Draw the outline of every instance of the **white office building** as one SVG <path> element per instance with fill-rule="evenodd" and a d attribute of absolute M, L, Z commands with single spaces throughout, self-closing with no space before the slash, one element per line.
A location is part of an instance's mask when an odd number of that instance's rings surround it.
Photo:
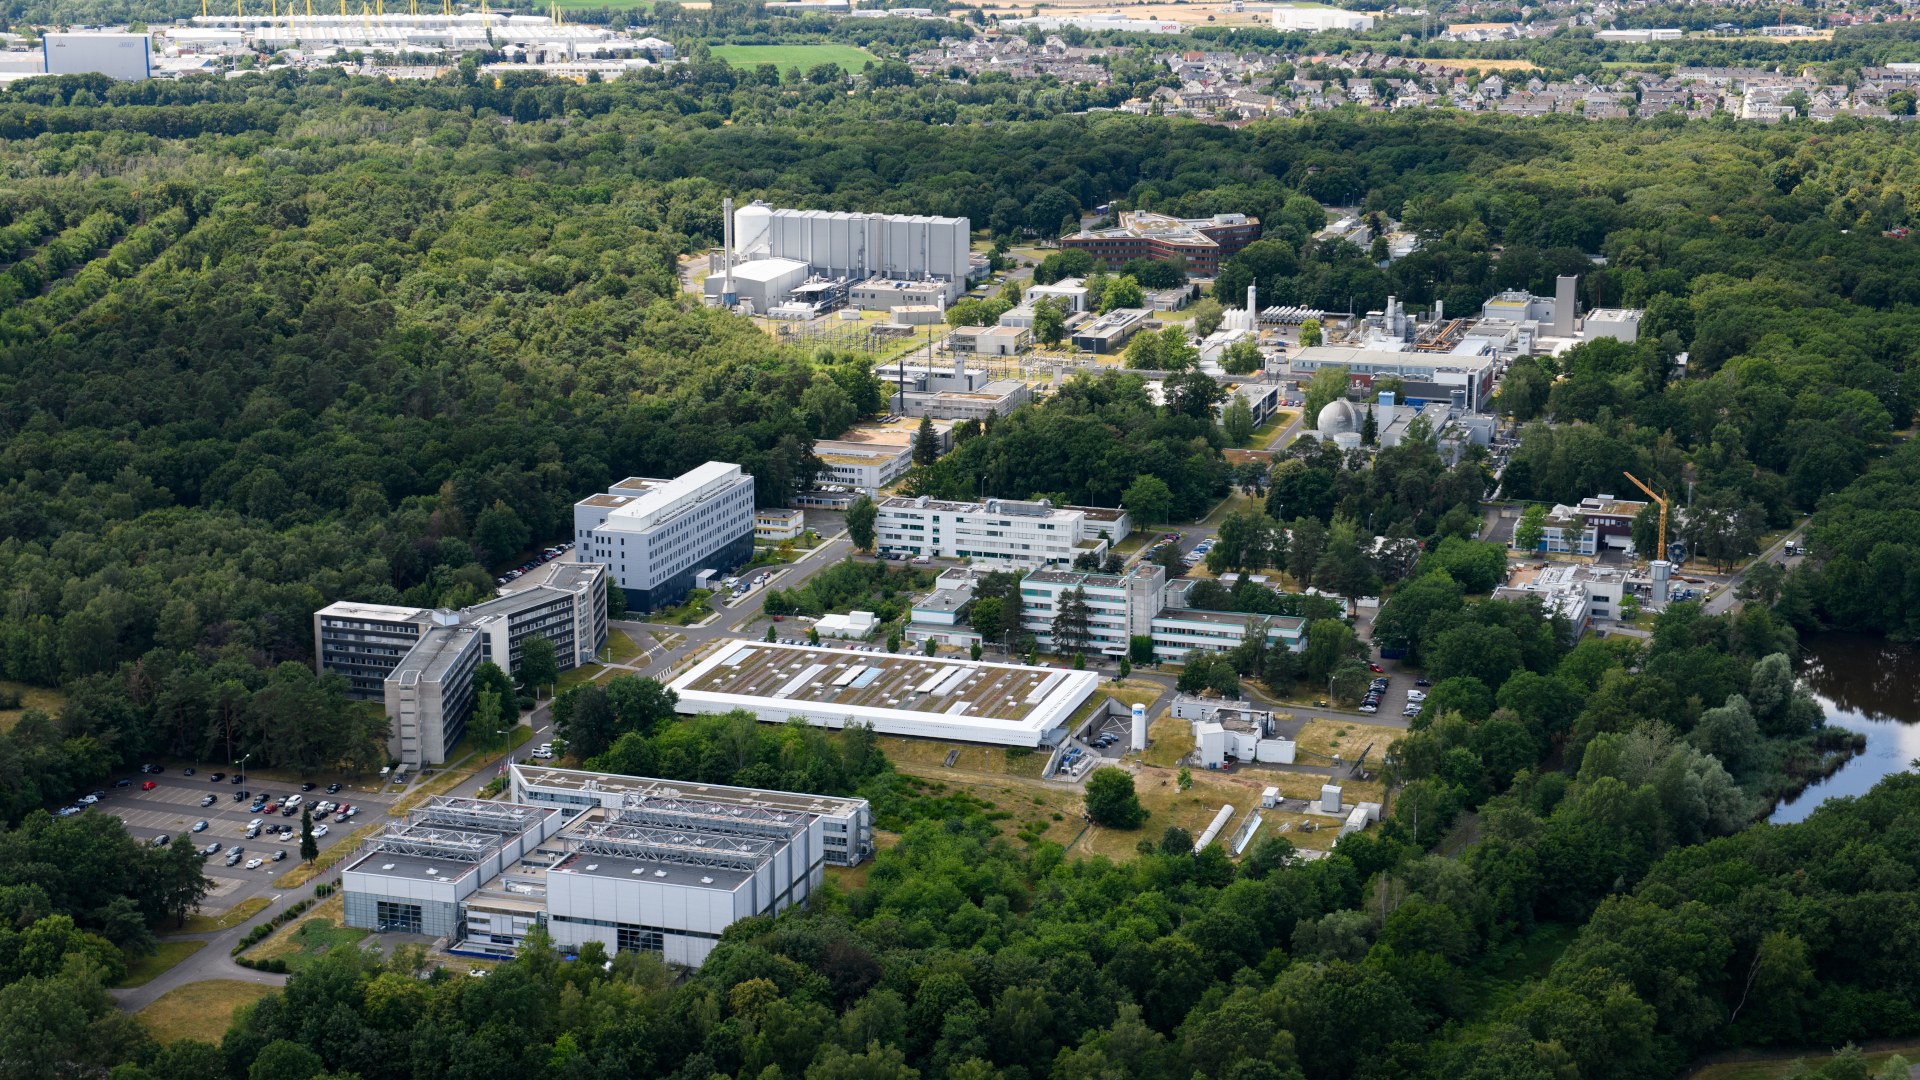
<path fill-rule="evenodd" d="M 474 702 L 473 675 L 479 664 L 490 660 L 511 674 L 519 670 L 525 644 L 535 636 L 552 642 L 557 668 L 564 672 L 592 660 L 607 644 L 606 568 L 595 564 L 551 563 L 539 579 L 518 590 L 457 612 L 342 601 L 314 613 L 316 672 L 345 676 L 350 699 L 383 701 L 390 722 L 388 750 L 395 759 L 414 767 L 442 762 L 464 733 Z"/>
<path fill-rule="evenodd" d="M 923 496 L 915 498 L 895 497 L 880 502 L 875 526 L 878 551 L 888 554 L 972 559 L 975 564 L 1002 567 L 1042 567 L 1068 565 L 1084 553 L 1103 558 L 1110 547 L 1125 537 L 1132 527 L 1124 509 L 1095 507 L 1055 507 L 1045 500 L 1037 502 L 991 499 L 978 503 L 945 502 Z"/>
<path fill-rule="evenodd" d="M 672 480 L 631 478 L 575 504 L 575 558 L 607 566 L 612 582 L 624 590 L 629 611 L 647 611 L 683 600 L 701 570 L 731 570 L 752 558 L 755 527 L 754 480 L 736 464 L 710 461 Z"/>
<path fill-rule="evenodd" d="M 1063 647 L 1054 637 L 1054 619 L 1076 593 L 1089 607 L 1087 652 L 1116 656 L 1127 654 L 1131 637 L 1150 637 L 1158 662 L 1179 662 L 1189 651 L 1227 652 L 1240 645 L 1250 633 L 1264 634 L 1268 643 L 1297 651 L 1304 648 L 1305 620 L 1296 617 L 1255 615 L 1188 608 L 1184 604 L 1189 582 L 1168 583 L 1162 566 L 1144 561 L 1119 575 L 1059 570 L 1038 570 L 1028 573 L 1021 581 L 1022 624 L 1044 651 L 1061 652 Z"/>

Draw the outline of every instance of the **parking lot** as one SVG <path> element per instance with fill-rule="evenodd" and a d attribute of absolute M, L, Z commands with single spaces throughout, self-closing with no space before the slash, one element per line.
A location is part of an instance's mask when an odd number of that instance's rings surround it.
<path fill-rule="evenodd" d="M 299 859 L 299 812 L 287 817 L 251 812 L 252 797 L 235 801 L 232 795 L 244 789 L 256 796 L 267 791 L 282 801 L 291 794 L 301 794 L 307 804 L 322 801 L 344 802 L 360 808 L 360 812 L 343 824 L 327 818 L 328 835 L 316 837 L 322 851 L 363 825 L 383 818 L 392 798 L 379 794 L 368 794 L 361 785 L 347 786 L 335 795 L 325 795 L 323 783 L 310 792 L 299 791 L 299 782 L 252 775 L 241 785 L 209 781 L 207 771 L 190 777 L 173 768 L 156 775 L 129 774 L 130 787 L 106 786 L 107 796 L 91 810 L 117 815 L 135 838 L 145 841 L 165 832 L 174 844 L 186 844 L 202 849 L 217 840 L 223 850 L 206 860 L 206 873 L 216 884 L 207 901 L 206 910 L 218 911 L 260 894 L 273 895 L 272 880 Z M 257 817 L 265 824 L 293 826 L 292 836 L 271 836 L 264 831 L 253 840 L 244 839 L 248 824 Z M 244 870 L 245 863 L 255 857 L 270 859 L 275 851 L 284 849 L 288 856 L 280 862 L 265 862 L 258 870 Z M 226 853 L 236 842 L 246 849 L 238 865 L 226 866 Z M 210 825 L 204 832 L 190 832 L 193 823 L 204 818 Z M 218 797 L 212 806 L 200 806 L 207 795 Z M 155 782 L 153 791 L 141 790 L 145 781 Z M 322 822 L 315 816 L 316 833 Z"/>

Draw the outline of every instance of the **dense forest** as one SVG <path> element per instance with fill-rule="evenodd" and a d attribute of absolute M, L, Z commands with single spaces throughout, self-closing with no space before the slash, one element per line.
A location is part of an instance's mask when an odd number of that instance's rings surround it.
<path fill-rule="evenodd" d="M 1915 1034 L 1919 782 L 1904 776 L 1791 827 L 1747 826 L 1782 789 L 1839 747 L 1789 668 L 1797 632 L 1829 624 L 1909 636 L 1920 585 L 1912 447 L 1888 448 L 1920 402 L 1914 340 L 1920 253 L 1881 230 L 1909 224 L 1920 131 L 1844 120 L 1807 134 L 1737 125 L 1346 115 L 1233 129 L 1153 117 L 1060 114 L 1090 104 L 1078 91 L 1008 84 L 877 87 L 699 61 L 610 83 L 390 83 L 329 73 L 118 85 L 90 79 L 27 80 L 0 96 L 0 677 L 64 690 L 59 715 L 29 713 L 0 739 L 0 1071 L 32 1078 L 120 1068 L 117 1078 L 499 1076 L 1086 1078 L 1664 1077 L 1702 1049 Z M 1490 546 L 1470 539 L 1489 466 L 1408 447 L 1372 467 L 1305 445 L 1277 464 L 1264 506 L 1223 529 L 1222 566 L 1280 565 L 1345 590 L 1398 582 L 1376 628 L 1434 675 L 1428 706 L 1394 754 L 1400 793 L 1384 826 L 1311 861 L 1270 837 L 1238 865 L 1147 823 L 1139 859 L 1116 865 L 1002 837 L 982 807 L 901 781 L 861 739 L 714 720 L 674 724 L 657 685 L 621 680 L 567 697 L 562 720 L 613 768 L 868 793 L 902 841 L 806 912 L 734 927 L 710 964 L 677 981 L 643 956 L 566 964 L 539 948 L 486 979 L 412 978 L 418 959 L 338 951 L 242 1017 L 221 1045 L 152 1046 L 100 990 L 153 924 L 205 887 L 89 814 L 57 824 L 38 811 L 142 755 L 235 747 L 289 762 L 373 735 L 308 664 L 310 612 L 333 598 L 457 605 L 489 594 L 494 570 L 567 531 L 571 501 L 622 475 L 670 475 L 712 457 L 742 462 L 774 505 L 816 472 L 812 444 L 885 407 L 885 387 L 857 352 L 802 352 L 681 297 L 675 260 L 717 242 L 722 195 L 810 207 L 968 215 L 985 234 L 1011 240 L 1097 205 L 1262 216 L 1267 236 L 1228 267 L 1280 301 L 1364 310 L 1389 296 L 1461 310 L 1581 265 L 1583 300 L 1647 308 L 1643 339 L 1516 366 L 1498 405 L 1527 426 L 1505 476 L 1507 494 L 1562 500 L 1622 489 L 1621 468 L 1693 497 L 1685 534 L 1709 557 L 1736 556 L 1793 514 L 1817 509 L 1811 564 L 1730 618 L 1675 604 L 1643 641 L 1580 641 L 1536 605 L 1486 598 Z M 1156 405 L 1135 377 L 1079 378 L 976 432 L 913 480 L 929 492 L 1139 505 L 1150 521 L 1189 519 L 1246 476 L 1225 462 L 1212 381 L 1175 374 Z M 1226 662 L 1272 687 L 1359 674 L 1351 629 L 1316 611 L 1304 654 L 1250 647 Z M 1352 198 L 1417 230 L 1422 249 L 1383 268 L 1356 249 L 1313 242 L 1321 203 Z M 122 876 L 82 881 L 49 870 L 48 844 L 83 844 Z M 1203 595 L 1223 610 L 1280 610 L 1278 596 L 1216 588 Z"/>

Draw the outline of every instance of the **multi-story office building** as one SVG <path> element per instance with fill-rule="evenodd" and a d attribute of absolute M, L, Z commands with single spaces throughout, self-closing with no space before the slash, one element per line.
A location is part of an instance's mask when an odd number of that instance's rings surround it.
<path fill-rule="evenodd" d="M 836 439 L 815 441 L 814 454 L 827 468 L 818 480 L 823 484 L 874 496 L 901 477 L 913 466 L 919 431 L 917 420 L 902 420 L 891 423 L 858 424 Z M 951 447 L 953 421 L 933 420 L 933 444 L 936 453 L 943 453 Z"/>
<path fill-rule="evenodd" d="M 472 715 L 475 696 L 474 675 L 484 656 L 484 635 L 475 627 L 458 625 L 458 616 L 450 612 L 433 612 L 433 623 L 384 682 L 384 699 L 389 722 L 388 753 L 394 759 L 413 766 L 447 760 L 448 751 L 459 742 Z"/>
<path fill-rule="evenodd" d="M 709 461 L 673 480 L 628 478 L 605 492 L 575 503 L 575 558 L 606 566 L 613 583 L 625 591 L 627 609 L 644 612 L 683 600 L 701 570 L 731 570 L 752 558 L 754 537 L 754 480 L 736 464 Z"/>
<path fill-rule="evenodd" d="M 607 646 L 606 567 L 593 563 L 552 563 L 539 583 L 462 610 L 461 621 L 485 632 L 487 657 L 507 671 L 517 671 L 524 643 L 536 635 L 553 643 L 559 669 L 564 671 L 589 661 Z"/>
<path fill-rule="evenodd" d="M 1061 248 L 1084 250 L 1109 267 L 1117 267 L 1133 259 L 1183 260 L 1191 274 L 1204 277 L 1215 277 L 1223 263 L 1262 235 L 1259 219 L 1239 214 L 1222 214 L 1202 219 L 1183 219 L 1147 212 L 1122 212 L 1119 227 L 1060 237 Z"/>
<path fill-rule="evenodd" d="M 1021 580 L 1022 624 L 1044 651 L 1062 651 L 1054 636 L 1054 621 L 1064 604 L 1077 593 L 1089 607 L 1087 651 L 1111 656 L 1126 654 L 1131 637 L 1150 637 L 1156 660 L 1176 662 L 1194 649 L 1225 653 L 1241 644 L 1250 632 L 1265 633 L 1268 642 L 1297 650 L 1304 647 L 1305 619 L 1184 608 L 1186 582 L 1168 584 L 1163 567 L 1143 562 L 1118 575 L 1048 570 L 1032 571 Z"/>
<path fill-rule="evenodd" d="M 313 613 L 317 671 L 321 673 L 334 672 L 348 679 L 348 697 L 355 700 L 384 700 L 384 682 L 416 643 L 428 622 L 427 609 L 341 601 Z"/>
<path fill-rule="evenodd" d="M 1058 651 L 1052 624 L 1062 608 L 1077 593 L 1088 606 L 1090 614 L 1086 652 L 1111 655 L 1125 655 L 1131 637 L 1151 634 L 1151 622 L 1165 601 L 1165 568 L 1151 562 L 1140 562 L 1121 575 L 1060 570 L 1035 570 L 1021 580 L 1022 622 L 1044 649 Z"/>
<path fill-rule="evenodd" d="M 1093 507 L 1055 507 L 1045 500 L 1038 502 L 992 499 L 979 503 L 946 502 L 924 498 L 888 498 L 879 503 L 875 527 L 877 549 L 886 554 L 972 559 L 976 564 L 1003 567 L 1042 567 L 1068 565 L 1083 553 L 1103 558 L 1110 546 L 1128 535 L 1131 523 L 1124 509 Z"/>
<path fill-rule="evenodd" d="M 606 568 L 597 564 L 553 563 L 543 578 L 517 591 L 456 612 L 338 601 L 314 614 L 317 671 L 346 676 L 353 699 L 384 701 L 390 721 L 389 752 L 410 767 L 438 762 L 459 739 L 473 708 L 472 672 L 480 662 L 490 660 L 512 674 L 519 669 L 525 643 L 536 635 L 553 643 L 557 669 L 566 671 L 591 660 L 607 643 Z"/>

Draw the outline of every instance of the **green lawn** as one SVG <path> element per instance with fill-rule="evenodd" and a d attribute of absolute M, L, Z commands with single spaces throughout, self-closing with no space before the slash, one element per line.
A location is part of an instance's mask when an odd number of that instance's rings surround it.
<path fill-rule="evenodd" d="M 184 960 L 207 944 L 206 940 L 173 940 L 161 942 L 154 954 L 136 958 L 128 964 L 126 976 L 116 985 L 122 987 L 137 987 L 145 984 Z"/>
<path fill-rule="evenodd" d="M 837 44 L 807 44 L 800 45 L 716 45 L 711 48 L 713 56 L 735 67 L 747 68 L 767 63 L 775 64 L 782 72 L 794 67 L 806 70 L 818 65 L 836 63 L 848 72 L 857 72 L 875 58 L 871 53 L 856 47 Z"/>

